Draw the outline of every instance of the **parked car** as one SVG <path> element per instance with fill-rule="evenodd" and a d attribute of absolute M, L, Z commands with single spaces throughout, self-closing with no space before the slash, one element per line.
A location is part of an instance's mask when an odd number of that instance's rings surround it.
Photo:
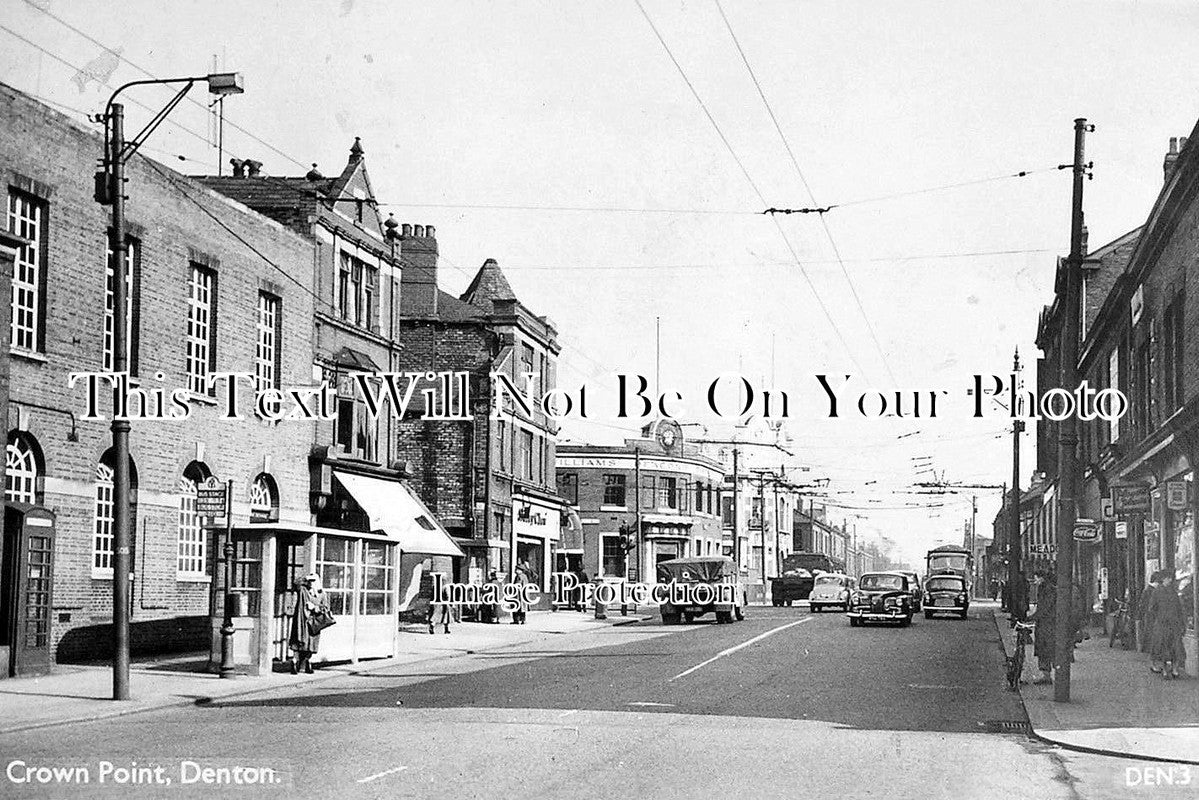
<path fill-rule="evenodd" d="M 846 612 L 850 610 L 850 596 L 856 584 L 852 577 L 837 573 L 821 573 L 816 576 L 810 598 L 810 608 L 812 612 L 819 612 L 831 606 L 835 606 Z"/>
<path fill-rule="evenodd" d="M 968 616 L 969 601 L 966 581 L 959 575 L 935 575 L 928 578 L 925 587 L 927 594 L 927 601 L 924 607 L 924 612 L 926 619 L 931 619 L 936 613 L 953 613 L 964 619 Z"/>
<path fill-rule="evenodd" d="M 851 594 L 850 608 L 847 614 L 851 626 L 859 626 L 866 621 L 896 621 L 902 626 L 910 625 L 914 614 L 914 604 L 910 579 L 906 575 L 896 572 L 874 572 L 861 575 L 856 590 Z"/>
<path fill-rule="evenodd" d="M 681 618 L 688 623 L 707 613 L 714 613 L 717 622 L 722 624 L 744 619 L 744 608 L 747 602 L 746 595 L 736 563 L 731 558 L 724 556 L 709 556 L 705 557 L 679 558 L 660 562 L 657 566 L 657 581 L 661 584 L 677 583 L 686 585 L 694 601 L 686 604 L 661 603 L 660 610 L 663 625 L 677 625 Z M 694 587 L 706 583 L 710 588 L 714 599 L 724 602 L 702 602 L 695 596 Z M 706 588 L 702 594 L 709 594 Z"/>
<path fill-rule="evenodd" d="M 908 577 L 912 591 L 914 603 L 914 611 L 918 613 L 922 610 L 925 598 L 925 591 L 918 573 L 913 571 L 901 571 L 901 573 Z"/>

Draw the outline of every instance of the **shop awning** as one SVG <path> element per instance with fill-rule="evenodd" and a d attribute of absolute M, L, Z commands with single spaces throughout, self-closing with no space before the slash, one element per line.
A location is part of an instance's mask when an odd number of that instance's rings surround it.
<path fill-rule="evenodd" d="M 403 483 L 365 476 L 334 471 L 333 476 L 353 497 L 369 518 L 371 530 L 382 530 L 398 543 L 402 552 L 446 556 L 464 556 L 463 552 L 416 494 Z"/>

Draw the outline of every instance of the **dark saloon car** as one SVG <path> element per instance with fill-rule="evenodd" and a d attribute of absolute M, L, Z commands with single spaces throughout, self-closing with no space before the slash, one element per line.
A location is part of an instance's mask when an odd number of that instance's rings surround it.
<path fill-rule="evenodd" d="M 851 598 L 850 608 L 847 614 L 851 626 L 858 626 L 867 621 L 896 621 L 902 626 L 910 625 L 914 614 L 914 604 L 911 581 L 905 574 L 894 572 L 874 572 L 861 575 L 856 589 Z"/>
<path fill-rule="evenodd" d="M 924 607 L 925 618 L 930 619 L 937 613 L 955 614 L 963 619 L 967 618 L 969 602 L 965 580 L 959 575 L 934 575 L 926 578 L 925 589 L 926 595 Z"/>

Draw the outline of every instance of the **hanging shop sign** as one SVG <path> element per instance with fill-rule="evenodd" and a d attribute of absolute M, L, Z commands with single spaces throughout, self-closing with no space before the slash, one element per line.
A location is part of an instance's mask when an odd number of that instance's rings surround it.
<path fill-rule="evenodd" d="M 1128 533 L 1127 522 L 1123 521 L 1117 521 L 1115 524 L 1115 539 L 1128 539 Z"/>
<path fill-rule="evenodd" d="M 1073 530 L 1073 537 L 1075 541 L 1084 542 L 1093 542 L 1099 540 L 1100 525 L 1095 520 L 1087 518 L 1078 518 L 1075 522 Z"/>
<path fill-rule="evenodd" d="M 1054 544 L 1046 543 L 1031 543 L 1028 547 L 1029 554 L 1046 555 L 1053 555 L 1057 552 Z"/>
<path fill-rule="evenodd" d="M 1101 521 L 1106 522 L 1113 522 L 1117 520 L 1114 501 L 1110 498 L 1105 498 L 1100 501 L 1101 509 Z"/>
<path fill-rule="evenodd" d="M 1188 483 L 1184 480 L 1175 480 L 1166 482 L 1166 492 L 1167 508 L 1172 511 L 1186 511 L 1188 504 Z"/>
<path fill-rule="evenodd" d="M 1151 508 L 1151 500 L 1149 488 L 1140 484 L 1120 485 L 1112 487 L 1112 497 L 1117 515 L 1122 516 L 1139 513 L 1148 513 Z"/>

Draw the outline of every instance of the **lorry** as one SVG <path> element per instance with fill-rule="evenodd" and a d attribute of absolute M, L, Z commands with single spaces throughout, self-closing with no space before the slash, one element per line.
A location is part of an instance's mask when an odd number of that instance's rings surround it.
<path fill-rule="evenodd" d="M 731 558 L 724 556 L 667 559 L 657 564 L 657 581 L 660 587 L 670 587 L 670 591 L 664 591 L 660 609 L 663 625 L 678 625 L 681 619 L 690 623 L 697 617 L 713 612 L 718 623 L 725 624 L 744 619 L 744 610 L 747 600 L 736 564 Z"/>
<path fill-rule="evenodd" d="M 955 545 L 944 545 L 929 550 L 926 555 L 926 583 L 929 578 L 938 575 L 958 575 L 964 580 L 968 589 L 971 585 L 973 566 L 973 558 L 970 550 L 963 546 Z"/>
<path fill-rule="evenodd" d="M 780 576 L 770 578 L 772 606 L 790 606 L 795 601 L 808 599 L 812 591 L 817 573 L 826 572 L 843 573 L 844 563 L 823 553 L 799 551 L 789 554 L 782 559 Z"/>

